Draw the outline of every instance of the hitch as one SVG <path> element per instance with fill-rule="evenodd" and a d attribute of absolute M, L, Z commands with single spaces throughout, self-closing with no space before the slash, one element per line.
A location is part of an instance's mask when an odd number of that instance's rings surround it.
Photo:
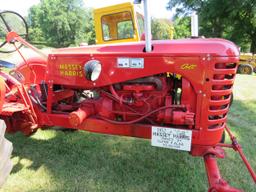
<path fill-rule="evenodd" d="M 251 176 L 255 183 L 256 183 L 256 174 L 252 167 L 251 166 L 244 153 L 241 146 L 238 142 L 234 135 L 232 133 L 230 129 L 226 125 L 225 129 L 227 132 L 232 142 L 232 144 L 231 144 L 233 149 L 238 152 L 240 156 L 247 168 Z"/>

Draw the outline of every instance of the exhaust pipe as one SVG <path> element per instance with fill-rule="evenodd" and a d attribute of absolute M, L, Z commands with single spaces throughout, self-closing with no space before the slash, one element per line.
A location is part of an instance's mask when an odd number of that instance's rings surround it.
<path fill-rule="evenodd" d="M 191 36 L 194 37 L 198 37 L 198 14 L 197 16 L 196 12 L 193 12 L 191 16 Z"/>
<path fill-rule="evenodd" d="M 150 52 L 152 51 L 151 34 L 151 19 L 149 9 L 149 1 L 151 0 L 143 0 L 144 4 L 144 21 L 145 37 L 145 48 L 146 52 Z M 140 4 L 142 0 L 134 0 L 134 4 Z"/>

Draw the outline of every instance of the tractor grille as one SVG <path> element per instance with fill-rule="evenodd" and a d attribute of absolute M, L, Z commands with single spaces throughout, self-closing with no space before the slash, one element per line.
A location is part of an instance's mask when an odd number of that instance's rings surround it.
<path fill-rule="evenodd" d="M 223 126 L 225 123 L 227 118 L 227 114 L 229 110 L 229 107 L 232 95 L 232 88 L 234 81 L 237 66 L 236 63 L 216 63 L 218 64 L 214 64 L 213 69 L 211 89 L 208 113 L 208 128 L 211 129 L 217 128 Z"/>

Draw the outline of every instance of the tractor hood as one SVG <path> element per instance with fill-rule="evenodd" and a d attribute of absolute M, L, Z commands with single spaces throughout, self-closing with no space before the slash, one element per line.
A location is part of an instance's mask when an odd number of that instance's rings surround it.
<path fill-rule="evenodd" d="M 193 39 L 171 40 L 164 40 L 152 41 L 153 51 L 149 53 L 144 53 L 146 54 L 167 56 L 173 56 L 171 55 L 180 56 L 195 56 L 209 54 L 212 56 L 221 57 L 219 56 L 226 57 L 235 57 L 239 56 L 239 51 L 236 45 L 228 40 L 214 38 L 210 39 L 206 39 L 200 38 L 198 39 Z M 145 41 L 140 41 L 142 42 L 127 43 L 107 45 L 99 45 L 87 46 L 71 48 L 67 48 L 57 49 L 53 51 L 51 55 L 75 55 L 88 54 L 92 55 L 97 54 L 101 54 L 105 55 L 112 54 L 123 54 L 127 55 L 128 54 L 143 53 L 145 50 Z"/>

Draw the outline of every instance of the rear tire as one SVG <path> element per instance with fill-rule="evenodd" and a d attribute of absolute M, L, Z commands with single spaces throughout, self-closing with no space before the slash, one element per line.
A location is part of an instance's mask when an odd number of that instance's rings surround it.
<path fill-rule="evenodd" d="M 221 143 L 225 143 L 226 136 L 225 129 L 222 134 L 222 136 L 220 142 Z"/>
<path fill-rule="evenodd" d="M 13 166 L 11 160 L 11 155 L 13 148 L 13 146 L 11 142 L 7 140 L 4 136 L 6 128 L 6 126 L 5 122 L 1 119 L 0 120 L 0 189 L 5 182 L 11 171 Z"/>
<path fill-rule="evenodd" d="M 234 97 L 233 93 L 231 93 L 230 103 L 229 108 L 231 107 L 233 103 Z"/>
<path fill-rule="evenodd" d="M 246 74 L 251 75 L 253 71 L 253 67 L 249 64 L 240 64 L 238 67 L 237 72 L 240 74 Z"/>

